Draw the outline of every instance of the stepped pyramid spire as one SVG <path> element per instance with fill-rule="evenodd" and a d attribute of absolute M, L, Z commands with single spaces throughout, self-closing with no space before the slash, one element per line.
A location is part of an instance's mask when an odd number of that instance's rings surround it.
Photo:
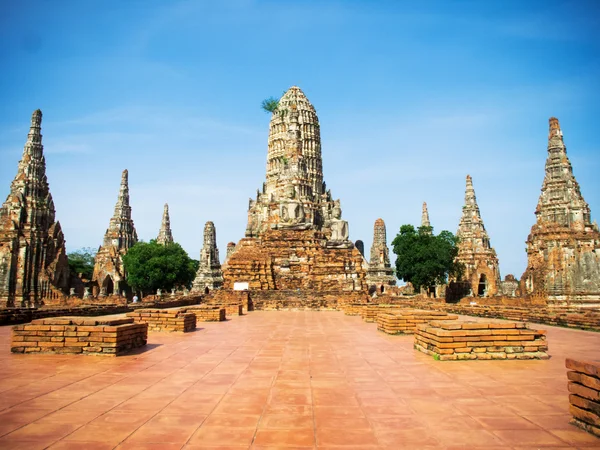
<path fill-rule="evenodd" d="M 497 294 L 500 284 L 500 275 L 498 265 L 498 260 L 495 250 L 491 247 L 489 237 L 482 220 L 473 185 L 471 176 L 467 175 L 466 179 L 465 202 L 457 233 L 459 239 L 457 260 L 465 265 L 464 279 L 470 283 L 473 294 L 481 296 L 489 296 Z"/>
<path fill-rule="evenodd" d="M 162 245 L 166 245 L 174 242 L 170 225 L 170 220 L 169 213 L 168 204 L 165 203 L 164 208 L 161 225 L 158 236 L 156 242 Z"/>
<path fill-rule="evenodd" d="M 373 241 L 370 252 L 370 257 L 366 279 L 369 286 L 375 286 L 379 288 L 383 285 L 388 286 L 396 285 L 396 280 L 391 267 L 389 256 L 389 250 L 387 246 L 386 227 L 383 219 L 379 218 L 374 222 L 374 228 Z"/>
<path fill-rule="evenodd" d="M 536 221 L 527 240 L 528 266 L 521 280 L 521 286 L 524 293 L 546 295 L 553 301 L 567 301 L 574 296 L 578 296 L 581 302 L 594 302 L 600 306 L 600 234 L 596 225 L 591 222 L 591 212 L 581 193 L 580 187 L 575 178 L 567 153 L 558 119 L 553 117 L 549 119 L 548 154 L 545 166 L 545 177 L 542 185 L 541 194 L 535 211 Z"/>
<path fill-rule="evenodd" d="M 220 288 L 223 283 L 223 275 L 220 262 L 218 249 L 216 243 L 216 230 L 213 222 L 209 221 L 205 223 L 204 232 L 204 242 L 200 254 L 199 267 L 197 271 L 196 277 L 193 283 L 192 292 L 199 293 L 207 293 L 212 290 Z"/>
<path fill-rule="evenodd" d="M 421 227 L 431 227 L 428 210 L 426 202 L 423 202 L 422 208 Z"/>
<path fill-rule="evenodd" d="M 330 245 L 352 247 L 352 243 L 348 241 L 348 224 L 341 220 L 341 209 L 339 200 L 334 201 L 323 180 L 320 132 L 319 121 L 314 108 L 300 88 L 294 86 L 284 93 L 271 117 L 268 142 L 266 181 L 254 200 L 250 199 L 248 213 L 247 237 L 258 237 L 268 229 L 312 229 L 325 232 L 335 242 Z"/>
<path fill-rule="evenodd" d="M 18 165 L 17 173 L 11 185 L 9 194 L 0 211 L 0 306 L 23 306 L 38 305 L 58 299 L 68 288 L 69 274 L 64 237 L 59 222 L 55 220 L 55 210 L 46 175 L 46 166 L 43 151 L 41 130 L 42 112 L 38 109 L 32 113 L 30 129 L 24 149 L 22 158 Z"/>
<path fill-rule="evenodd" d="M 542 192 L 535 212 L 538 224 L 567 227 L 579 230 L 584 230 L 586 226 L 590 226 L 590 208 L 583 198 L 579 185 L 575 179 L 567 153 L 558 119 L 550 118 L 549 122 L 548 155 L 546 162 L 545 175 L 542 187 Z"/>
<path fill-rule="evenodd" d="M 122 262 L 122 257 L 138 240 L 137 233 L 131 215 L 132 210 L 129 201 L 128 171 L 124 170 L 122 174 L 120 188 L 113 216 L 109 222 L 109 226 L 104 236 L 103 243 L 96 254 L 93 280 L 98 283 L 101 295 L 120 294 L 123 290 L 127 290 L 125 273 Z"/>

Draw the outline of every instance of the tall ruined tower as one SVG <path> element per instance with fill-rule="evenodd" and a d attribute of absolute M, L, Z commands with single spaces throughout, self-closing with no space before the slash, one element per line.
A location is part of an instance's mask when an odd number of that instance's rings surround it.
<path fill-rule="evenodd" d="M 219 256 L 219 252 L 216 243 L 216 230 L 213 222 L 209 221 L 205 224 L 204 231 L 204 240 L 200 255 L 199 266 L 195 279 L 193 283 L 192 292 L 196 292 L 201 293 L 220 288 L 223 283 L 223 276 Z"/>
<path fill-rule="evenodd" d="M 392 286 L 396 284 L 396 280 L 393 269 L 391 267 L 389 255 L 389 250 L 387 246 L 386 227 L 384 222 L 380 217 L 374 222 L 374 229 L 373 242 L 371 248 L 367 275 L 366 279 L 369 286 L 375 285 L 376 287 L 387 286 Z"/>
<path fill-rule="evenodd" d="M 469 282 L 474 296 L 491 296 L 497 294 L 500 286 L 500 275 L 497 256 L 495 250 L 491 247 L 490 240 L 482 220 L 476 198 L 471 176 L 467 175 L 466 180 L 465 203 L 457 234 L 459 239 L 457 260 L 465 265 L 464 279 Z"/>
<path fill-rule="evenodd" d="M 272 228 L 287 228 L 324 230 L 328 233 L 332 232 L 331 221 L 341 220 L 341 209 L 339 200 L 334 201 L 323 180 L 319 121 L 314 108 L 300 89 L 294 85 L 279 100 L 278 108 L 272 113 L 268 142 L 266 181 L 263 185 L 262 192 L 258 191 L 256 199 L 249 202 L 248 221 L 246 237 L 258 237 L 266 230 Z"/>
<path fill-rule="evenodd" d="M 545 167 L 545 175 L 539 200 L 535 211 L 536 221 L 526 242 L 527 246 L 528 263 L 527 268 L 521 279 L 521 288 L 525 293 L 546 296 L 552 302 L 569 302 L 589 304 L 600 304 L 600 235 L 596 223 L 592 224 L 590 210 L 581 193 L 579 185 L 575 179 L 567 153 L 558 119 L 549 118 L 548 154 Z"/>
<path fill-rule="evenodd" d="M 21 160 L 18 165 L 17 173 L 11 185 L 9 194 L 0 211 L 0 306 L 37 306 L 58 298 L 67 291 L 69 280 L 69 271 L 64 238 L 59 222 L 55 220 L 55 210 L 47 179 L 41 132 L 42 110 L 35 110 L 32 115 L 30 129 Z"/>
<path fill-rule="evenodd" d="M 362 266 L 364 259 L 349 238 L 348 223 L 341 218 L 342 213 L 340 201 L 333 199 L 323 180 L 320 127 L 315 109 L 298 87 L 292 86 L 281 98 L 271 117 L 268 141 L 266 179 L 254 200 L 250 198 L 245 236 L 235 247 L 224 267 L 224 290 L 233 289 L 235 282 L 246 283 L 251 291 L 288 291 L 287 299 L 295 298 L 302 303 L 307 297 L 303 291 L 337 293 L 366 293 L 365 272 Z M 257 294 L 253 292 L 253 298 L 258 299 Z"/>
<path fill-rule="evenodd" d="M 126 276 L 123 265 L 122 257 L 138 240 L 134 224 L 131 215 L 131 209 L 129 201 L 128 170 L 123 170 L 120 189 L 113 216 L 110 220 L 108 228 L 104 236 L 103 244 L 96 253 L 93 280 L 98 283 L 100 290 L 100 295 L 118 294 L 127 289 Z"/>
<path fill-rule="evenodd" d="M 156 239 L 156 242 L 162 245 L 166 245 L 174 242 L 174 241 L 170 225 L 170 221 L 168 204 L 165 204 L 164 207 L 160 230 L 158 235 Z"/>

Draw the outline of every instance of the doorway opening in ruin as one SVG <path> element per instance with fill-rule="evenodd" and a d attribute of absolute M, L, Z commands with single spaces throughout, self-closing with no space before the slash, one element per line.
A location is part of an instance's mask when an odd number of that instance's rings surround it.
<path fill-rule="evenodd" d="M 204 291 L 205 295 L 208 295 L 209 293 L 209 288 L 207 287 L 205 287 Z"/>
<path fill-rule="evenodd" d="M 487 280 L 485 274 L 481 274 L 478 287 L 478 296 L 485 296 L 487 292 Z"/>
<path fill-rule="evenodd" d="M 106 295 L 110 295 L 113 294 L 114 290 L 114 284 L 112 279 L 110 275 L 107 275 L 103 282 L 102 287 Z"/>

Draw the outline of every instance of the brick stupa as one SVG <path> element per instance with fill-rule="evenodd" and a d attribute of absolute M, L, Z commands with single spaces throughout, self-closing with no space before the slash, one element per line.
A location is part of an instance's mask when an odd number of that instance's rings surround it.
<path fill-rule="evenodd" d="M 573 173 L 567 153 L 558 119 L 550 117 L 549 124 L 548 153 L 545 169 L 545 176 L 535 214 L 537 219 L 526 242 L 527 246 L 528 263 L 527 268 L 521 279 L 522 292 L 547 298 L 549 302 L 561 304 L 573 303 L 591 306 L 600 306 L 600 234 L 596 223 L 592 223 L 589 205 L 585 201 Z"/>
<path fill-rule="evenodd" d="M 98 284 L 100 296 L 119 294 L 123 291 L 128 291 L 122 258 L 127 252 L 138 240 L 137 233 L 131 215 L 132 210 L 129 201 L 128 170 L 123 170 L 120 189 L 113 216 L 109 222 L 109 226 L 105 234 L 103 242 L 96 255 L 93 276 L 93 280 Z"/>
<path fill-rule="evenodd" d="M 320 125 L 314 108 L 302 91 L 294 85 L 281 97 L 277 109 L 272 113 L 268 143 L 266 181 L 255 198 L 249 201 L 248 220 L 245 236 L 236 246 L 235 251 L 229 256 L 224 273 L 224 290 L 232 290 L 235 282 L 246 283 L 254 296 L 267 291 L 286 291 L 288 296 L 300 296 L 304 299 L 321 292 L 334 295 L 366 292 L 365 273 L 363 266 L 363 257 L 348 238 L 348 223 L 340 218 L 342 213 L 339 200 L 334 200 L 323 179 L 320 134 Z"/>
<path fill-rule="evenodd" d="M 68 287 L 69 279 L 69 271 L 64 236 L 59 222 L 55 220 L 55 210 L 47 179 L 41 132 L 42 112 L 36 109 L 32 116 L 30 129 L 21 160 L 18 165 L 17 173 L 11 185 L 9 195 L 0 210 L 0 306 L 40 306 L 62 298 Z"/>
<path fill-rule="evenodd" d="M 471 176 L 467 175 L 466 180 L 465 203 L 457 234 L 459 239 L 457 260 L 464 265 L 463 279 L 470 285 L 473 295 L 482 297 L 495 295 L 499 292 L 500 280 L 499 264 L 496 252 L 490 243 L 490 239 L 482 219 L 474 190 Z"/>

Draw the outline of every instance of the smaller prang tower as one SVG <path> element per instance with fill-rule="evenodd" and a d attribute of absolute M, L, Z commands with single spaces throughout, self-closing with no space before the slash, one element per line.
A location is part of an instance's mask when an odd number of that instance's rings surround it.
<path fill-rule="evenodd" d="M 380 292 L 384 292 L 386 287 L 393 286 L 396 284 L 396 279 L 390 263 L 389 250 L 387 246 L 386 227 L 383 219 L 378 218 L 374 224 L 373 242 L 371 248 L 366 280 L 369 287 L 375 286 Z"/>
<path fill-rule="evenodd" d="M 156 239 L 156 242 L 162 245 L 172 244 L 174 241 L 170 225 L 169 209 L 168 204 L 165 203 L 164 208 L 161 224 L 161 229 L 160 227 L 159 233 Z"/>
<path fill-rule="evenodd" d="M 200 255 L 199 265 L 192 289 L 192 293 L 203 293 L 207 294 L 211 291 L 220 288 L 223 284 L 223 275 L 219 257 L 219 251 L 216 244 L 216 232 L 214 224 L 211 220 L 205 223 L 204 232 L 204 240 Z"/>
<path fill-rule="evenodd" d="M 471 176 L 467 175 L 466 180 L 465 203 L 457 234 L 459 239 L 457 261 L 463 264 L 465 269 L 463 279 L 469 283 L 474 296 L 487 297 L 498 294 L 500 283 L 500 276 L 498 260 L 496 252 L 491 246 L 489 237 L 482 220 L 473 185 Z"/>
<path fill-rule="evenodd" d="M 548 152 L 545 168 L 545 176 L 535 214 L 536 220 L 526 242 L 527 246 L 528 266 L 521 279 L 521 289 L 524 293 L 547 298 L 549 303 L 561 305 L 570 304 L 586 306 L 600 306 L 600 234 L 596 222 L 592 223 L 590 210 L 581 193 L 579 185 L 575 178 L 567 153 L 558 119 L 552 117 L 549 121 Z"/>
<path fill-rule="evenodd" d="M 127 252 L 138 240 L 137 233 L 131 215 L 132 210 L 129 201 L 128 170 L 123 170 L 122 175 L 120 189 L 113 216 L 110 220 L 108 228 L 104 236 L 103 243 L 96 254 L 93 280 L 97 283 L 100 290 L 99 295 L 103 296 L 115 294 L 119 294 L 123 291 L 129 291 L 126 282 L 126 275 L 123 265 L 122 258 Z"/>

